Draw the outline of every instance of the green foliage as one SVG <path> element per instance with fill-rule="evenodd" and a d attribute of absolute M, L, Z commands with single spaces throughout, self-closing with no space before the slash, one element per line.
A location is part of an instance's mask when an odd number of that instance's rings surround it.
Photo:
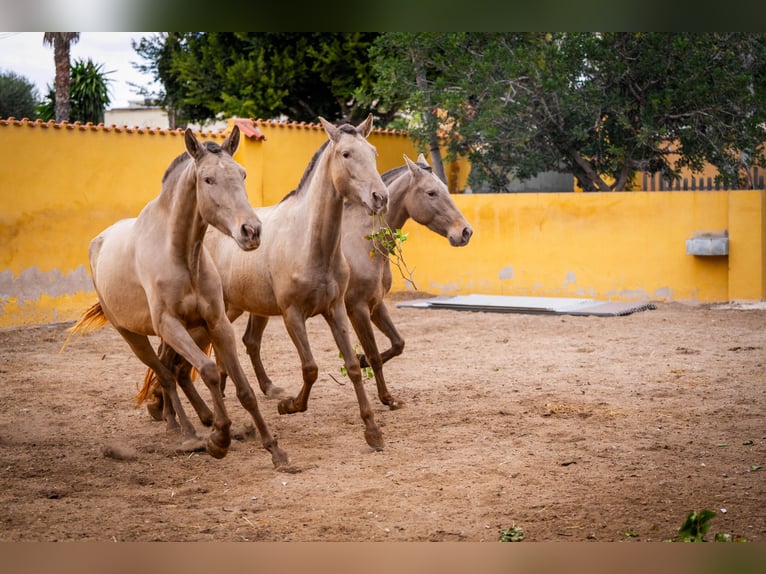
<path fill-rule="evenodd" d="M 70 94 L 69 99 L 71 108 L 70 115 L 70 121 L 90 122 L 94 124 L 103 123 L 105 110 L 111 101 L 109 94 L 109 83 L 111 79 L 106 77 L 111 72 L 104 72 L 101 64 L 95 64 L 90 58 L 86 61 L 77 59 L 71 67 Z M 49 86 L 48 94 L 38 106 L 37 111 L 41 119 L 46 121 L 55 118 L 55 90 Z"/>
<path fill-rule="evenodd" d="M 396 266 L 402 276 L 413 288 L 417 290 L 413 277 L 413 273 L 409 268 L 404 258 L 402 248 L 402 244 L 407 240 L 408 234 L 403 232 L 401 229 L 391 230 L 386 223 L 382 215 L 378 214 L 372 216 L 372 230 L 364 239 L 371 241 L 371 249 L 369 253 L 370 260 L 379 255 L 385 258 Z"/>
<path fill-rule="evenodd" d="M 519 542 L 523 541 L 524 537 L 524 533 L 522 528 L 517 526 L 513 526 L 513 527 L 506 529 L 500 531 L 499 541 L 504 542 Z"/>
<path fill-rule="evenodd" d="M 471 159 L 473 185 L 487 183 L 491 191 L 506 191 L 509 177 L 526 179 L 548 169 L 573 173 L 584 190 L 626 190 L 638 169 L 675 179 L 683 166 L 698 171 L 707 160 L 718 168 L 725 183 L 741 183 L 743 157 L 749 165 L 766 166 L 764 152 L 766 109 L 766 34 L 756 33 L 386 33 L 375 41 L 376 89 L 413 112 L 421 112 L 420 123 L 411 128 L 422 144 L 439 129 L 450 154 L 461 154 Z M 678 154 L 678 162 L 672 162 L 672 153 Z"/>
<path fill-rule="evenodd" d="M 678 537 L 681 542 L 705 542 L 704 536 L 708 531 L 710 527 L 709 521 L 716 516 L 716 512 L 706 509 L 702 509 L 699 513 L 695 511 L 691 511 L 688 515 L 680 528 Z"/>
<path fill-rule="evenodd" d="M 368 380 L 374 378 L 374 372 L 372 368 L 368 366 L 368 367 L 361 367 L 362 376 L 363 380 Z M 349 375 L 345 365 L 341 365 L 340 370 L 341 374 L 345 377 Z M 357 354 L 359 354 L 359 348 L 356 344 L 354 349 Z M 343 354 L 339 352 L 339 359 L 344 360 Z"/>
<path fill-rule="evenodd" d="M 38 92 L 33 83 L 26 78 L 13 72 L 12 71 L 0 73 L 0 117 L 5 118 L 14 117 L 18 119 L 26 118 L 33 119 L 37 118 L 36 107 L 39 96 Z"/>
<path fill-rule="evenodd" d="M 164 85 L 164 92 L 157 95 L 159 100 L 176 114 L 178 122 L 205 121 L 218 115 L 263 118 L 286 117 L 291 120 L 315 122 L 320 115 L 331 121 L 361 122 L 376 105 L 369 95 L 372 81 L 368 50 L 377 33 L 351 33 L 241 32 L 173 33 L 143 38 L 132 46 L 147 63 L 136 67 L 145 72 L 150 72 Z"/>

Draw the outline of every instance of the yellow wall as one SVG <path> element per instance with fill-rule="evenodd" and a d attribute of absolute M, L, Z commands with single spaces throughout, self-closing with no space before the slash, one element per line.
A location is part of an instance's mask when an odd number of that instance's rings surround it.
<path fill-rule="evenodd" d="M 763 285 L 751 285 L 751 275 L 764 267 L 763 249 L 752 250 L 762 243 L 762 225 L 753 220 L 763 213 L 763 192 L 633 192 L 629 193 L 596 193 L 480 194 L 454 196 L 455 202 L 475 229 L 470 245 L 452 249 L 445 240 L 410 222 L 403 229 L 410 234 L 404 246 L 405 261 L 415 270 L 414 279 L 419 290 L 432 293 L 463 294 L 475 292 L 516 295 L 592 297 L 601 300 L 667 300 L 724 301 L 734 298 L 760 299 L 763 295 Z M 729 260 L 725 257 L 699 257 L 686 255 L 686 240 L 699 231 L 722 231 L 727 229 L 732 232 L 732 248 L 742 259 L 738 282 L 752 286 L 729 294 Z M 398 276 L 394 280 L 394 290 L 406 290 L 405 280 Z M 733 221 L 729 221 L 730 203 L 735 205 Z"/>
<path fill-rule="evenodd" d="M 456 195 L 455 200 L 476 231 L 470 245 L 459 249 L 411 222 L 404 229 L 411 234 L 403 248 L 419 289 L 431 293 L 489 293 L 580 296 L 620 300 L 661 299 L 711 301 L 766 298 L 766 236 L 764 231 L 766 203 L 763 191 L 712 192 L 614 193 L 575 194 L 571 193 Z M 0 120 L 0 327 L 73 320 L 94 298 L 87 265 L 87 252 L 89 240 L 118 219 L 135 216 L 160 190 L 162 173 L 184 149 L 182 131 L 96 127 L 35 122 Z M 258 206 L 275 203 L 296 186 L 310 158 L 327 137 L 317 125 L 280 124 L 259 121 L 255 124 L 266 139 L 245 137 L 235 158 L 248 169 L 247 188 L 251 203 Z M 418 150 L 403 132 L 375 131 L 369 139 L 378 148 L 378 167 L 381 172 L 403 164 L 402 153 L 414 159 Z M 698 231 L 727 231 L 730 235 L 730 257 L 694 257 L 685 254 L 685 240 Z M 201 138 L 222 141 L 225 135 L 205 132 Z M 404 280 L 395 276 L 394 290 L 405 290 Z"/>

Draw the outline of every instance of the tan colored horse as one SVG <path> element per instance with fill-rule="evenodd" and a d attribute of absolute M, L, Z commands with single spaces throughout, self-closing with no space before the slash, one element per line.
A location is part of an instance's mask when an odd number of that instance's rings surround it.
<path fill-rule="evenodd" d="M 191 442 L 197 441 L 195 432 L 180 403 L 173 374 L 163 365 L 151 345 L 148 336 L 156 335 L 187 359 L 200 374 L 211 393 L 214 407 L 213 428 L 206 441 L 206 450 L 217 459 L 225 456 L 229 448 L 231 422 L 226 411 L 220 387 L 220 378 L 217 366 L 200 348 L 189 330 L 197 331 L 195 338 L 208 337 L 223 368 L 234 380 L 238 398 L 254 419 L 265 448 L 271 452 L 273 464 L 278 467 L 289 461 L 272 436 L 258 409 L 257 400 L 238 361 L 234 328 L 226 316 L 220 278 L 203 242 L 209 226 L 220 231 L 233 248 L 243 253 L 255 250 L 260 245 L 261 222 L 248 201 L 244 183 L 245 171 L 232 157 L 239 144 L 240 132 L 237 126 L 220 146 L 213 142 L 200 143 L 188 129 L 185 133 L 186 153 L 175 159 L 164 174 L 161 194 L 146 205 L 137 218 L 118 221 L 91 241 L 89 253 L 91 270 L 98 300 L 72 332 L 102 313 L 126 341 L 138 358 L 157 373 L 165 399 L 164 415 L 169 430 L 178 428 L 174 413 L 178 414 L 183 435 Z"/>
<path fill-rule="evenodd" d="M 350 268 L 350 280 L 345 295 L 346 309 L 365 355 L 360 358 L 362 366 L 371 366 L 375 377 L 379 399 L 393 410 L 401 407 L 404 403 L 389 393 L 383 371 L 383 363 L 403 352 L 404 340 L 395 327 L 383 299 L 390 290 L 392 282 L 392 273 L 389 259 L 373 246 L 372 241 L 363 239 L 380 230 L 382 226 L 378 218 L 371 218 L 364 207 L 357 203 L 347 202 L 343 218 L 342 249 Z M 421 153 L 416 164 L 404 155 L 405 165 L 388 171 L 381 176 L 389 192 L 389 205 L 385 220 L 388 227 L 393 230 L 401 229 L 410 218 L 434 232 L 448 239 L 450 244 L 455 247 L 467 245 L 472 235 L 473 230 L 455 204 L 445 184 L 433 172 Z M 269 317 L 250 315 L 244 340 L 262 391 L 267 394 L 278 392 L 266 373 L 260 357 L 261 339 Z M 372 327 L 373 322 L 391 342 L 391 347 L 380 354 Z"/>
<path fill-rule="evenodd" d="M 376 449 L 383 448 L 383 439 L 364 390 L 359 361 L 351 342 L 349 320 L 343 303 L 350 270 L 340 249 L 344 200 L 354 202 L 369 215 L 386 210 L 388 192 L 376 168 L 376 149 L 366 140 L 372 129 L 372 115 L 356 127 L 347 124 L 337 127 L 319 118 L 329 138 L 313 156 L 297 188 L 276 205 L 256 210 L 263 224 L 263 242 L 256 252 L 244 253 L 222 234 L 210 229 L 204 241 L 220 273 L 229 317 L 234 320 L 246 311 L 258 317 L 281 316 L 300 357 L 303 379 L 302 391 L 295 397 L 282 399 L 277 406 L 280 414 L 306 411 L 311 388 L 318 376 L 318 368 L 312 353 L 305 326 L 307 318 L 321 314 L 329 325 L 355 390 L 368 444 Z M 207 419 L 206 408 L 192 392 L 187 394 L 203 422 Z M 164 364 L 172 364 L 175 359 L 169 354 L 163 357 Z M 276 395 L 271 389 L 266 389 L 266 395 Z"/>

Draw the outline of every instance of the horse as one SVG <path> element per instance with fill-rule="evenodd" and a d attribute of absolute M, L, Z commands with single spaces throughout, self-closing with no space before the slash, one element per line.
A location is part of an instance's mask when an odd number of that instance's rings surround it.
<path fill-rule="evenodd" d="M 344 300 L 347 313 L 364 352 L 359 358 L 362 367 L 370 366 L 373 371 L 380 401 L 392 410 L 404 407 L 404 402 L 390 394 L 385 381 L 382 364 L 404 352 L 404 340 L 395 327 L 383 299 L 390 290 L 392 282 L 392 273 L 387 251 L 374 245 L 375 237 L 384 224 L 379 218 L 371 218 L 361 204 L 349 201 L 345 206 L 343 221 L 342 250 L 350 268 L 350 277 Z M 474 232 L 455 204 L 446 185 L 434 173 L 422 153 L 414 163 L 405 153 L 405 165 L 387 171 L 381 176 L 388 189 L 389 203 L 384 225 L 393 230 L 401 229 L 410 218 L 447 239 L 453 247 L 466 246 Z M 281 392 L 273 384 L 263 366 L 260 356 L 261 339 L 268 320 L 266 316 L 251 314 L 243 338 L 261 389 L 266 395 Z M 381 354 L 378 348 L 372 327 L 373 323 L 389 340 L 391 346 Z"/>
<path fill-rule="evenodd" d="M 297 187 L 276 204 L 255 210 L 262 221 L 264 237 L 259 250 L 249 253 L 237 250 L 225 235 L 211 228 L 206 235 L 205 244 L 220 274 L 229 318 L 234 321 L 246 311 L 253 317 L 281 316 L 300 357 L 303 383 L 298 396 L 281 398 L 277 406 L 280 415 L 306 411 L 311 388 L 318 377 L 318 368 L 312 353 L 306 330 L 306 319 L 321 314 L 327 323 L 342 357 L 346 371 L 353 384 L 365 429 L 364 434 L 367 444 L 377 450 L 383 449 L 384 441 L 365 393 L 359 360 L 351 342 L 349 322 L 343 298 L 349 281 L 349 267 L 341 250 L 341 226 L 346 201 L 354 202 L 370 216 L 386 211 L 388 192 L 376 167 L 377 150 L 367 139 L 372 130 L 372 114 L 357 127 L 345 123 L 337 127 L 320 117 L 320 122 L 328 137 L 311 159 Z M 208 417 L 207 408 L 189 385 L 192 394 L 186 393 L 203 423 Z M 266 396 L 282 396 L 284 392 L 273 387 L 264 389 Z M 174 365 L 177 359 L 169 349 L 162 361 Z M 142 393 L 151 395 L 151 377 L 147 377 Z"/>
<path fill-rule="evenodd" d="M 204 338 L 212 343 L 217 359 L 235 383 L 238 399 L 253 417 L 265 449 L 271 453 L 274 466 L 278 468 L 288 463 L 288 457 L 271 434 L 258 408 L 257 400 L 238 361 L 235 331 L 225 312 L 221 280 L 203 241 L 209 228 L 218 230 L 241 253 L 257 251 L 261 243 L 262 223 L 248 200 L 244 183 L 245 169 L 232 158 L 240 142 L 240 129 L 236 126 L 222 144 L 198 141 L 189 128 L 184 133 L 185 152 L 174 159 L 163 175 L 161 193 L 143 208 L 136 218 L 120 220 L 103 231 L 89 243 L 89 263 L 98 301 L 83 314 L 70 335 L 91 325 L 108 321 L 126 341 L 136 357 L 157 374 L 165 398 L 163 412 L 168 431 L 180 428 L 174 417 L 177 412 L 186 447 L 196 448 L 200 442 L 180 403 L 174 375 L 161 361 L 149 341 L 149 336 L 158 336 L 188 361 L 199 373 L 212 395 L 214 411 L 211 430 L 205 442 L 206 451 L 215 458 L 222 458 L 227 454 L 231 439 L 231 421 L 224 405 L 217 364 L 201 350 L 197 341 Z"/>

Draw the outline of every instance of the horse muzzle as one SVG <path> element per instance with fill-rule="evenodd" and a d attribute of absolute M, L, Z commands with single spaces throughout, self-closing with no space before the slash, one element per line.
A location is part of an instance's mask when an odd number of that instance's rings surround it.
<path fill-rule="evenodd" d="M 449 241 L 451 246 L 455 247 L 459 247 L 464 246 L 468 244 L 473 234 L 473 230 L 470 225 L 466 225 L 466 226 L 460 229 L 456 230 L 458 232 L 454 233 L 450 232 L 448 236 Z"/>
<path fill-rule="evenodd" d="M 380 214 L 384 214 L 387 212 L 388 204 L 388 194 L 387 190 L 380 192 L 372 192 L 371 197 L 371 204 L 364 203 L 369 215 Z"/>
<path fill-rule="evenodd" d="M 256 249 L 260 246 L 261 238 L 261 227 L 260 223 L 243 223 L 240 227 L 236 236 L 234 237 L 240 248 L 246 251 L 251 251 Z"/>

